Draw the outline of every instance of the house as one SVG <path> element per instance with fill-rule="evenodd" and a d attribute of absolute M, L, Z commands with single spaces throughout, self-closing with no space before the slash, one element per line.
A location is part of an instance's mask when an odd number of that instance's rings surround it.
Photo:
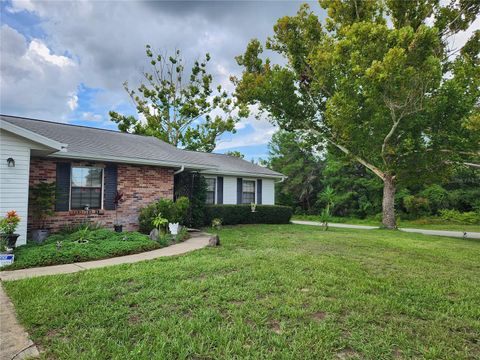
<path fill-rule="evenodd" d="M 173 198 L 175 175 L 185 171 L 195 171 L 204 176 L 208 185 L 207 204 L 275 204 L 274 182 L 283 178 L 282 174 L 235 157 L 225 155 L 190 151 L 179 149 L 154 137 L 137 135 L 115 131 L 5 115 L 0 115 L 0 213 L 4 214 L 10 210 L 16 210 L 22 219 L 17 231 L 20 235 L 16 245 L 26 244 L 27 230 L 32 224 L 32 219 L 28 215 L 29 187 L 43 181 L 56 183 L 55 214 L 47 219 L 47 227 L 54 231 L 68 224 L 80 223 L 88 219 L 106 226 L 113 226 L 115 215 L 114 199 L 117 191 L 124 193 L 124 200 L 118 210 L 119 221 L 127 231 L 138 229 L 138 217 L 139 209 L 160 198 Z"/>

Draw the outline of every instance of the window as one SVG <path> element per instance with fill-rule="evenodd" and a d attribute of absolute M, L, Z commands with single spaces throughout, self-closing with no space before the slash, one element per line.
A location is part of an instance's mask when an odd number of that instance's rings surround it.
<path fill-rule="evenodd" d="M 91 209 L 100 209 L 102 200 L 102 180 L 103 170 L 102 168 L 88 167 L 72 167 L 71 180 L 71 209 L 84 209 L 87 207 Z"/>
<path fill-rule="evenodd" d="M 253 180 L 243 180 L 242 189 L 242 203 L 244 204 L 248 204 L 255 203 L 255 181 Z"/>
<path fill-rule="evenodd" d="M 205 178 L 207 186 L 206 197 L 206 204 L 215 204 L 215 197 L 216 183 L 216 179 L 214 178 Z"/>

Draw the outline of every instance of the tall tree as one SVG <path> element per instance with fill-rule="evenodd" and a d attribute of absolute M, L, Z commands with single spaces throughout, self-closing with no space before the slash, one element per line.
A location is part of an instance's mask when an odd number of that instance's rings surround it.
<path fill-rule="evenodd" d="M 149 45 L 146 45 L 146 55 L 150 62 L 151 72 L 143 72 L 144 81 L 135 90 L 131 89 L 128 82 L 124 82 L 124 87 L 132 100 L 138 113 L 143 119 L 132 116 L 126 116 L 113 111 L 109 113 L 112 121 L 116 122 L 120 131 L 154 136 L 175 146 L 193 150 L 199 150 L 209 152 L 214 150 L 217 138 L 225 132 L 235 132 L 235 123 L 242 117 L 246 115 L 245 110 L 238 106 L 229 94 L 218 85 L 215 92 L 212 88 L 212 75 L 207 72 L 207 65 L 211 58 L 207 53 L 203 62 L 195 61 L 189 73 L 186 72 L 185 64 L 178 50 L 171 57 L 154 53 Z"/>
<path fill-rule="evenodd" d="M 277 198 L 281 204 L 294 206 L 297 211 L 311 212 L 316 201 L 317 194 L 321 189 L 321 176 L 323 165 L 322 159 L 317 155 L 313 154 L 310 148 L 306 147 L 302 140 L 294 133 L 280 130 L 273 135 L 269 145 L 269 156 L 268 165 L 274 170 L 286 175 L 287 179 L 282 182 L 276 184 L 276 188 Z"/>
<path fill-rule="evenodd" d="M 396 227 L 394 204 L 396 183 L 425 181 L 435 175 L 448 175 L 448 169 L 462 163 L 474 164 L 478 160 L 480 133 L 471 129 L 478 129 L 478 104 L 480 84 L 478 30 L 462 49 L 449 49 L 448 37 L 468 27 L 478 13 L 480 4 L 473 0 L 461 0 L 442 7 L 437 0 L 389 0 L 385 1 L 361 0 L 321 0 L 320 4 L 329 15 L 323 24 L 307 5 L 302 5 L 296 16 L 287 16 L 279 19 L 274 28 L 274 35 L 266 41 L 266 48 L 284 57 L 286 65 L 275 65 L 261 57 L 263 48 L 258 40 L 251 40 L 244 55 L 237 57 L 237 61 L 244 69 L 241 79 L 235 79 L 237 97 L 246 104 L 257 104 L 283 129 L 300 131 L 316 146 L 333 146 L 343 152 L 348 158 L 365 166 L 383 181 L 382 222 L 387 229 Z"/>

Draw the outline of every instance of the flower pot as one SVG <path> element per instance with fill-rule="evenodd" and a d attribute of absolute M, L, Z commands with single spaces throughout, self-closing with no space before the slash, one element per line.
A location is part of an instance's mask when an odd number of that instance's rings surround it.
<path fill-rule="evenodd" d="M 114 225 L 114 231 L 118 233 L 121 233 L 122 231 L 123 226 L 121 225 Z"/>
<path fill-rule="evenodd" d="M 44 241 L 49 235 L 49 230 L 43 229 L 38 229 L 36 230 L 32 230 L 32 240 L 38 244 L 42 244 Z"/>
<path fill-rule="evenodd" d="M 7 244 L 7 248 L 14 248 L 17 240 L 20 235 L 21 234 L 4 234 L 3 233 L 2 238 L 6 240 Z"/>
<path fill-rule="evenodd" d="M 170 233 L 173 235 L 177 235 L 180 227 L 179 224 L 180 223 L 169 223 L 168 225 Z"/>

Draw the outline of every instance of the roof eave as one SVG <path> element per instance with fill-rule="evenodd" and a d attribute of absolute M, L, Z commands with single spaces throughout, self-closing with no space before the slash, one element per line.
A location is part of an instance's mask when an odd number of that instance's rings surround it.
<path fill-rule="evenodd" d="M 0 128 L 22 137 L 50 148 L 56 151 L 66 151 L 68 145 L 51 139 L 42 135 L 37 134 L 31 131 L 19 126 L 13 124 L 7 121 L 0 119 Z"/>
<path fill-rule="evenodd" d="M 282 174 L 265 174 L 257 172 L 242 172 L 230 171 L 214 170 L 210 170 L 208 169 L 200 172 L 205 174 L 220 175 L 229 175 L 233 176 L 250 177 L 264 178 L 275 179 L 279 179 L 286 178 L 286 176 Z"/>
<path fill-rule="evenodd" d="M 183 166 L 186 168 L 197 170 L 203 170 L 214 169 L 211 165 L 201 164 L 197 164 L 182 162 L 175 162 L 155 160 L 136 158 L 123 157 L 111 156 L 95 155 L 75 152 L 63 152 L 61 153 L 56 153 L 49 155 L 49 157 L 69 159 L 74 159 L 92 161 L 110 162 L 119 163 L 131 164 L 136 165 L 141 165 L 160 166 L 165 167 L 178 168 Z"/>

